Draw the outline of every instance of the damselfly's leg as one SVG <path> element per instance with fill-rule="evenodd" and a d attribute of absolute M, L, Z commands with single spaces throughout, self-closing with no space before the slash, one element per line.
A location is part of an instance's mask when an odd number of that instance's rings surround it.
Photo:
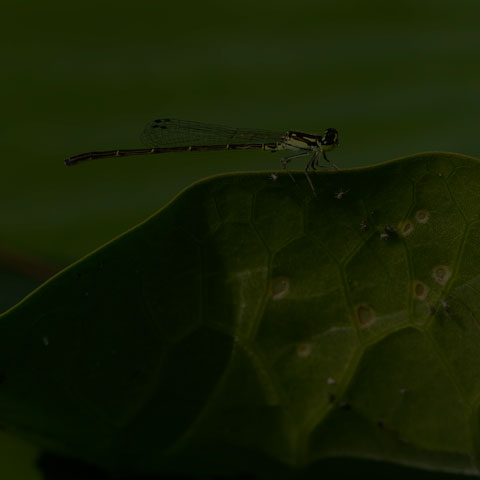
<path fill-rule="evenodd" d="M 280 160 L 283 166 L 283 169 L 286 169 L 287 164 L 293 159 L 305 156 L 309 154 L 310 152 L 308 151 L 306 152 L 302 152 L 298 154 L 292 155 L 288 157 L 282 157 Z"/>
<path fill-rule="evenodd" d="M 335 168 L 333 169 L 339 170 L 340 168 L 335 164 L 331 162 L 330 162 L 326 156 L 325 152 L 322 152 L 323 157 L 325 160 L 327 162 Z"/>
<path fill-rule="evenodd" d="M 321 149 L 322 148 L 320 148 L 315 151 L 314 159 L 312 163 L 312 169 L 315 170 L 316 170 L 317 167 L 321 167 L 319 165 L 319 161 L 320 153 L 323 153 Z"/>
<path fill-rule="evenodd" d="M 318 153 L 314 162 L 311 167 L 314 171 L 315 170 L 318 168 L 326 168 L 326 166 L 324 165 L 320 165 L 319 162 L 320 154 Z"/>
<path fill-rule="evenodd" d="M 326 166 L 324 165 L 320 165 L 319 163 L 320 153 L 317 153 L 315 161 L 315 165 L 314 166 L 317 167 L 313 169 L 319 168 L 326 168 Z M 313 166 L 311 167 L 313 168 Z"/>
<path fill-rule="evenodd" d="M 309 154 L 309 152 L 301 152 L 301 153 L 287 157 L 284 157 L 280 159 L 281 162 L 283 166 L 283 170 L 286 170 L 288 175 L 289 175 L 293 182 L 296 183 L 294 178 L 288 170 L 287 165 L 292 159 L 301 157 L 305 156 Z"/>
<path fill-rule="evenodd" d="M 304 172 L 306 176 L 311 188 L 314 195 L 315 196 L 316 196 L 316 192 L 314 188 L 313 184 L 308 174 L 308 170 L 318 159 L 319 153 L 315 152 L 304 168 Z"/>
<path fill-rule="evenodd" d="M 325 156 L 325 154 L 322 149 L 323 148 L 319 147 L 315 149 L 315 158 L 312 163 L 311 166 L 312 169 L 315 170 L 318 168 L 325 168 L 325 165 L 320 165 L 319 162 L 320 155 L 322 154 Z M 325 157 L 326 161 L 329 163 L 330 163 L 328 159 Z"/>

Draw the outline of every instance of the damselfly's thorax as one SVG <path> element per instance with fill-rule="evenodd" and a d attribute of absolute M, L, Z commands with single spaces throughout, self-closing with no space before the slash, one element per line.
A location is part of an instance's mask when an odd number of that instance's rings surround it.
<path fill-rule="evenodd" d="M 294 131 L 290 131 L 285 134 L 285 141 L 291 146 L 301 148 L 315 148 L 319 146 L 319 143 L 322 137 L 320 136 Z"/>
<path fill-rule="evenodd" d="M 335 128 L 330 128 L 325 131 L 324 135 L 317 135 L 294 131 L 290 131 L 285 134 L 284 143 L 291 147 L 295 147 L 301 149 L 311 149 L 313 150 L 321 148 L 323 150 L 330 150 L 339 144 L 338 132 Z"/>

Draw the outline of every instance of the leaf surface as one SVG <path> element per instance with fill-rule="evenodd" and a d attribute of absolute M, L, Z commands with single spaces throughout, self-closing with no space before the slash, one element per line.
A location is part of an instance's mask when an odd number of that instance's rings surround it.
<path fill-rule="evenodd" d="M 94 463 L 108 470 L 132 474 L 261 472 L 282 464 L 288 467 L 304 467 L 326 457 L 346 456 L 378 459 L 442 471 L 476 473 L 480 449 L 478 410 L 480 399 L 480 274 L 480 165 L 476 159 L 453 154 L 425 153 L 366 168 L 312 174 L 317 194 L 314 198 L 303 174 L 295 174 L 296 184 L 286 174 L 273 181 L 264 174 L 223 175 L 195 184 L 153 217 L 55 276 L 0 319 L 0 420 L 6 429 L 22 434 L 47 449 Z"/>

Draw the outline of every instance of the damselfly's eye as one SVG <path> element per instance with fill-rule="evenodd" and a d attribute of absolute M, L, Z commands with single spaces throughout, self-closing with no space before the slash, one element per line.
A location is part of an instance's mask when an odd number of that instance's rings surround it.
<path fill-rule="evenodd" d="M 325 132 L 323 138 L 325 144 L 328 145 L 338 145 L 339 143 L 338 131 L 336 129 L 332 128 L 328 128 Z"/>

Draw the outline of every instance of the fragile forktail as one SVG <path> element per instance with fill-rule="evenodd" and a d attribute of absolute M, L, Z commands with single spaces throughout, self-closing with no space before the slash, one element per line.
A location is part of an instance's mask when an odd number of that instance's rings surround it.
<path fill-rule="evenodd" d="M 339 145 L 339 138 L 337 130 L 333 128 L 328 128 L 323 135 L 318 135 L 292 131 L 282 133 L 265 130 L 234 128 L 210 124 L 166 118 L 151 121 L 145 128 L 142 135 L 142 141 L 150 148 L 136 149 L 125 149 L 90 152 L 73 156 L 65 160 L 65 165 L 69 166 L 92 159 L 125 156 L 167 153 L 174 152 L 191 151 L 233 150 L 256 149 L 267 150 L 273 152 L 285 150 L 294 154 L 281 159 L 284 170 L 292 159 L 310 156 L 304 171 L 314 194 L 315 190 L 308 173 L 309 168 L 316 169 L 319 165 L 320 155 L 329 163 L 326 153 Z M 335 168 L 335 164 L 330 164 Z"/>

